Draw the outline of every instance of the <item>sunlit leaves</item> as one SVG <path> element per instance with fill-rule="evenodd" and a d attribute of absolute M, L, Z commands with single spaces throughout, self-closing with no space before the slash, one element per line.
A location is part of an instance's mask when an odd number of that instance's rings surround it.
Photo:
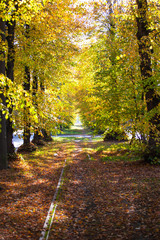
<path fill-rule="evenodd" d="M 70 63 L 73 62 L 73 54 L 78 51 L 71 40 L 72 34 L 78 32 L 81 24 L 76 19 L 77 9 L 72 5 L 72 1 L 68 0 L 64 1 L 40 1 L 34 0 L 30 1 L 24 0 L 26 1 L 9 1 L 5 12 L 2 11 L 3 15 L 6 12 L 12 21 L 16 20 L 15 45 L 15 69 L 14 67 L 15 84 L 7 82 L 9 89 L 7 95 L 10 91 L 10 98 L 8 95 L 8 107 L 13 104 L 13 120 L 16 127 L 21 129 L 24 124 L 24 114 L 29 114 L 32 127 L 46 128 L 49 131 L 53 131 L 56 133 L 61 124 L 67 124 L 71 121 L 73 109 L 71 98 L 68 94 L 70 84 Z M 36 72 L 38 80 L 38 87 L 36 95 L 36 100 L 33 101 L 33 91 L 32 86 L 29 92 L 25 92 L 22 87 L 22 83 L 24 82 L 24 66 L 28 66 L 31 76 L 31 86 L 33 82 L 33 72 Z M 1 10 L 5 10 L 5 2 L 1 1 Z M 44 82 L 45 92 L 40 89 L 41 82 Z M 29 29 L 27 36 L 25 28 L 28 23 Z M 24 113 L 24 106 L 29 109 L 28 113 Z M 3 91 L 6 89 L 3 85 Z M 64 91 L 65 87 L 68 91 Z"/>
<path fill-rule="evenodd" d="M 123 5 L 120 1 L 119 5 L 113 5 L 114 13 L 109 15 L 105 14 L 105 13 L 109 7 L 106 2 L 105 5 L 95 3 L 95 11 L 93 17 L 97 23 L 96 34 L 96 40 L 89 49 L 84 50 L 85 54 L 83 52 L 81 63 L 79 70 L 79 86 L 83 85 L 84 87 L 79 88 L 81 94 L 81 99 L 83 99 L 79 105 L 82 111 L 82 115 L 86 124 L 88 122 L 91 127 L 95 126 L 102 130 L 116 127 L 117 123 L 127 130 L 135 132 L 136 131 L 147 134 L 148 120 L 154 114 L 147 114 L 146 109 L 146 103 L 144 98 L 144 84 L 149 86 L 151 81 L 153 82 L 157 90 L 159 85 L 157 64 L 159 65 L 158 41 L 155 41 L 153 36 L 155 32 L 150 31 L 150 36 L 153 48 L 154 48 L 152 58 L 154 63 L 154 74 L 153 79 L 148 79 L 143 85 L 141 79 L 141 74 L 139 66 L 140 62 L 138 46 L 136 36 L 137 32 L 136 23 L 136 14 L 137 8 L 135 2 L 129 2 Z M 157 12 L 159 10 L 152 0 L 149 4 L 150 10 L 148 18 L 152 19 L 150 22 L 156 29 L 157 23 L 153 19 L 155 16 L 153 13 L 156 8 Z M 114 27 L 110 30 L 111 22 Z"/>

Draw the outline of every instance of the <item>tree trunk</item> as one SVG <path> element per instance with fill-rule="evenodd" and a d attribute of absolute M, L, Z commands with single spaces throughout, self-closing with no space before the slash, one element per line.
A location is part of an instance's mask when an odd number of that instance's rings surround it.
<path fill-rule="evenodd" d="M 7 66 L 6 73 L 8 78 L 13 82 L 14 82 L 14 71 L 15 53 L 14 42 L 15 24 L 16 24 L 15 21 L 10 21 L 12 22 L 7 22 L 8 30 L 7 43 L 8 41 L 8 51 L 7 62 Z M 8 154 L 11 155 L 15 154 L 15 150 L 14 146 L 12 142 L 13 138 L 13 131 L 12 122 L 11 118 L 8 118 L 6 124 L 7 122 L 7 144 Z M 10 117 L 13 111 L 12 105 L 9 109 L 9 110 Z"/>
<path fill-rule="evenodd" d="M 53 140 L 50 134 L 48 133 L 47 132 L 45 129 L 42 129 L 43 139 L 45 142 L 49 142 L 53 141 Z"/>
<path fill-rule="evenodd" d="M 147 106 L 147 110 L 148 114 L 150 112 L 158 106 L 160 102 L 160 98 L 156 91 L 154 81 L 151 79 L 152 75 L 152 66 L 151 57 L 152 51 L 151 42 L 149 38 L 149 29 L 147 17 L 148 7 L 147 0 L 136 0 L 136 1 L 138 8 L 137 26 L 138 30 L 137 33 L 137 37 L 139 49 L 140 61 L 140 68 L 141 72 L 142 82 L 144 88 L 144 92 Z M 148 159 L 150 156 L 149 155 L 153 155 L 154 155 L 154 151 L 158 143 L 157 136 L 157 132 L 159 135 L 160 127 L 159 128 L 160 121 L 160 117 L 158 113 L 153 113 L 149 121 L 149 134 L 148 149 L 150 150 L 150 154 L 148 155 Z"/>
<path fill-rule="evenodd" d="M 36 150 L 36 146 L 32 143 L 30 141 L 30 135 L 31 137 L 30 129 L 31 125 L 30 116 L 30 108 L 31 107 L 27 106 L 27 102 L 25 99 L 24 114 L 24 125 L 23 140 L 23 144 L 18 148 L 18 152 L 31 152 Z M 24 77 L 23 88 L 26 93 L 30 93 L 30 84 L 31 80 L 30 73 L 30 69 L 28 65 L 26 63 L 25 68 L 25 73 Z M 26 43 L 28 39 L 29 40 L 29 32 L 30 28 L 28 24 L 25 25 L 26 29 L 25 33 L 26 39 Z M 29 42 L 28 40 L 27 46 L 26 48 L 30 47 L 29 46 Z M 28 50 L 29 52 L 29 49 L 24 49 L 24 50 Z"/>
<path fill-rule="evenodd" d="M 25 106 L 28 105 L 25 103 L 27 103 L 25 100 L 24 113 L 24 124 L 23 141 L 23 145 L 29 145 L 30 143 L 30 135 L 31 137 L 30 130 L 30 116 L 29 107 Z M 23 85 L 23 89 L 27 92 L 30 92 L 30 70 L 28 66 L 26 64 L 25 69 L 25 73 Z M 25 25 L 26 29 L 25 34 L 27 40 L 29 37 L 29 30 L 30 28 L 28 24 Z"/>
<path fill-rule="evenodd" d="M 33 103 L 36 109 L 38 108 L 36 98 L 37 93 L 38 89 L 38 80 L 36 72 L 34 70 L 33 74 L 33 78 L 32 91 L 33 99 Z M 38 145 L 38 143 L 40 139 L 40 134 L 39 136 L 38 132 L 39 134 L 38 127 L 35 127 L 34 131 L 34 135 L 33 140 L 32 142 Z"/>
<path fill-rule="evenodd" d="M 30 144 L 30 135 L 31 137 L 30 130 L 30 118 L 29 120 L 30 116 L 29 109 L 26 105 L 24 108 L 24 127 L 23 140 L 23 142 L 24 140 L 23 145 L 27 145 Z M 30 90 L 30 74 L 29 67 L 25 66 L 25 81 L 23 83 L 23 87 L 25 91 L 29 92 Z M 25 102 L 26 104 L 26 101 Z"/>
<path fill-rule="evenodd" d="M 113 9 L 113 8 L 117 1 L 116 0 L 112 1 L 111 0 L 107 0 L 109 11 L 109 17 L 108 15 L 109 23 L 109 31 L 111 42 L 111 50 L 110 60 L 113 68 L 116 64 L 116 58 L 117 52 L 116 54 L 117 48 L 116 50 L 114 46 L 115 40 L 115 24 L 114 20 L 112 16 L 114 12 Z M 113 88 L 114 96 L 114 103 L 116 106 L 114 110 L 113 108 L 114 116 L 114 129 L 116 128 L 119 132 L 120 126 L 120 116 L 118 112 L 116 111 L 120 108 L 119 103 L 119 95 L 118 88 L 117 77 L 114 72 L 114 69 L 113 72 L 111 74 L 112 83 L 111 86 Z"/>
<path fill-rule="evenodd" d="M 38 113 L 38 106 L 37 99 L 38 83 L 38 79 L 36 71 L 34 71 L 33 74 L 33 80 L 32 91 L 33 99 L 33 103 L 37 111 L 37 115 Z M 35 127 L 34 134 L 34 136 L 32 142 L 37 145 L 44 145 L 44 141 L 42 139 L 42 134 L 41 136 L 39 127 Z"/>
<path fill-rule="evenodd" d="M 53 141 L 53 140 L 50 134 L 44 129 L 41 130 L 43 135 L 43 139 L 45 142 L 49 142 Z M 45 90 L 44 80 L 41 79 L 40 84 L 40 88 L 43 93 Z"/>
<path fill-rule="evenodd" d="M 7 148 L 6 130 L 6 121 L 5 116 L 2 112 L 2 110 L 0 110 L 0 169 L 6 169 L 8 166 Z M 3 48 L 3 44 L 5 44 L 5 23 L 1 18 L 0 20 L 0 38 L 1 42 L 0 51 L 0 73 L 2 76 L 2 78 L 5 74 L 5 51 Z M 0 100 L 5 106 L 5 98 L 3 94 L 3 90 L 4 89 L 0 89 L 0 91 L 2 90 L 2 93 L 0 93 Z"/>

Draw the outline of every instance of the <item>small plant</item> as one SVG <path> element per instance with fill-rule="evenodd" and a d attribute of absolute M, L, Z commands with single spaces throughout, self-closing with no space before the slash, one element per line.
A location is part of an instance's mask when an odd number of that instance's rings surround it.
<path fill-rule="evenodd" d="M 151 160 L 151 164 L 154 165 L 160 165 L 160 158 L 156 157 L 155 157 Z"/>
<path fill-rule="evenodd" d="M 150 148 L 147 146 L 144 150 L 142 154 L 143 159 L 144 157 L 145 162 L 147 162 L 154 165 L 159 165 L 160 163 L 160 149 L 157 147 Z"/>
<path fill-rule="evenodd" d="M 119 140 L 117 141 L 127 140 L 127 136 L 124 130 L 122 129 L 111 129 L 107 130 L 104 134 L 104 141 L 110 141 Z"/>
<path fill-rule="evenodd" d="M 96 152 L 97 150 L 97 153 L 103 152 L 104 148 L 104 146 L 101 146 L 97 147 Z"/>

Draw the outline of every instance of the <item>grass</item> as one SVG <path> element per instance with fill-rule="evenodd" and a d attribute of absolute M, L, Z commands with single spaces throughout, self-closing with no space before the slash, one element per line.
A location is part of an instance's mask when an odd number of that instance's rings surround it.
<path fill-rule="evenodd" d="M 57 137 L 53 137 L 53 140 L 57 142 L 67 142 L 78 141 L 82 141 L 86 142 L 90 141 L 90 138 L 80 137 L 67 137 L 59 136 Z"/>
<path fill-rule="evenodd" d="M 133 161 L 131 162 L 136 161 L 140 160 L 140 157 L 134 156 L 129 157 L 126 155 L 122 155 L 120 156 L 116 155 L 116 152 L 114 157 L 114 155 L 110 156 L 106 156 L 102 157 L 102 161 L 104 162 L 111 161 L 115 162 L 116 161 L 122 161 L 126 162 Z"/>
<path fill-rule="evenodd" d="M 71 128 L 62 130 L 62 133 L 58 135 L 64 134 L 67 135 L 79 135 L 84 134 L 91 135 L 94 133 L 89 129 L 85 128 L 83 129 L 81 125 L 76 125 L 72 127 Z"/>
<path fill-rule="evenodd" d="M 82 134 L 82 130 L 80 129 L 75 129 L 77 128 L 73 129 L 67 129 L 63 130 L 61 134 L 70 135 L 77 135 Z M 88 134 L 89 134 L 89 133 L 88 132 Z"/>
<path fill-rule="evenodd" d="M 129 142 L 125 141 L 127 142 L 109 141 L 105 142 L 101 140 L 97 139 L 97 141 L 89 142 L 84 142 L 83 141 L 82 146 L 88 154 L 91 154 L 91 157 L 96 155 L 99 156 L 99 160 L 100 158 L 102 162 L 114 161 L 112 162 L 119 161 L 129 162 L 141 160 L 141 156 L 138 151 L 138 149 L 136 145 L 134 146 L 130 145 Z"/>

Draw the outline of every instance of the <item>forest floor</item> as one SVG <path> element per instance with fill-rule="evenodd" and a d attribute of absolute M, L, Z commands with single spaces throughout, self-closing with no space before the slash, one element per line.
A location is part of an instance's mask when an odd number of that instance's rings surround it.
<path fill-rule="evenodd" d="M 127 149 L 127 143 L 109 142 L 104 142 L 99 138 L 90 138 L 90 133 L 80 129 L 72 132 L 81 136 L 77 137 L 55 137 L 53 142 L 39 149 L 33 153 L 21 155 L 20 159 L 11 163 L 9 169 L 1 171 L 0 178 L 0 185 L 2 189 L 0 191 L 0 240 L 22 240 L 27 239 L 38 240 L 40 236 L 52 200 L 56 189 L 60 174 L 66 158 L 67 162 L 65 169 L 63 184 L 57 198 L 57 207 L 49 235 L 49 240 L 61 240 L 65 239 L 70 240 L 88 240 L 92 239 L 115 240 L 123 239 L 134 240 L 159 240 L 160 232 L 160 167 L 143 163 L 134 152 Z"/>

